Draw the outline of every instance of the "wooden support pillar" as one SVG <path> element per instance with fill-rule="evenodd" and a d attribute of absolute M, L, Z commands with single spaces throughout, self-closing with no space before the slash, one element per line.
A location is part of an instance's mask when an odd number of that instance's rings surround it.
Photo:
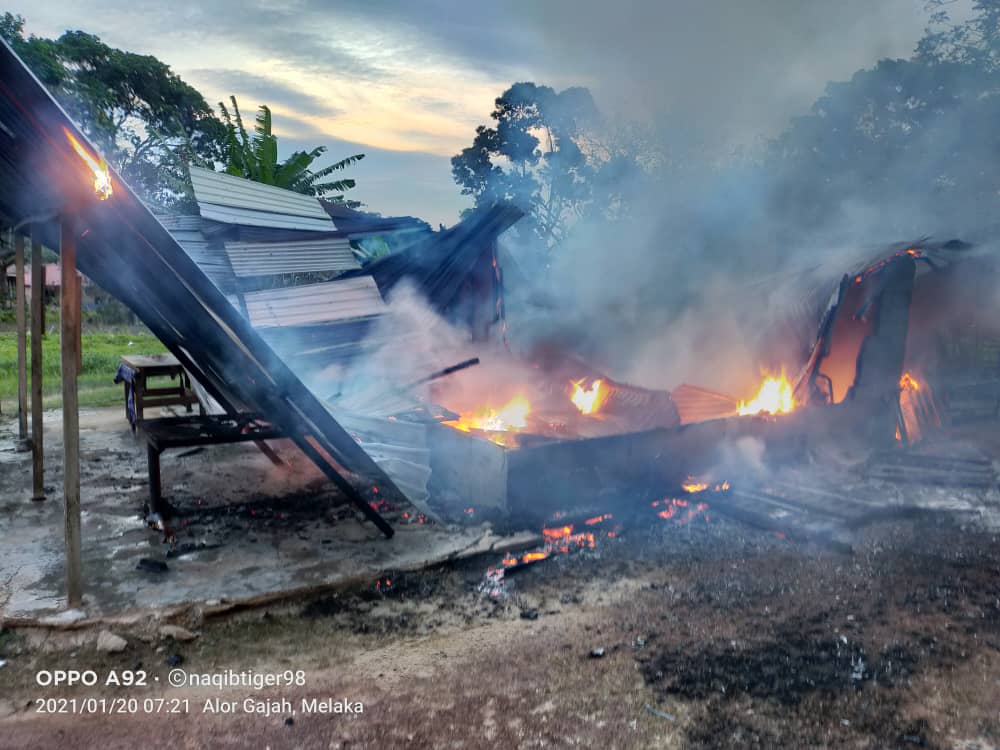
<path fill-rule="evenodd" d="M 69 607 L 79 607 L 82 601 L 81 544 L 80 440 L 79 435 L 78 380 L 81 347 L 81 309 L 80 288 L 76 266 L 76 240 L 72 218 L 63 216 L 60 227 L 61 303 L 61 327 L 60 338 L 61 360 L 64 469 L 64 514 L 67 597 Z"/>
<path fill-rule="evenodd" d="M 0 260 L 0 310 L 9 306 L 9 291 L 7 277 L 7 264 L 5 260 Z M 8 240 L 12 238 L 12 234 L 8 234 Z"/>
<path fill-rule="evenodd" d="M 15 297 L 17 336 L 17 357 L 18 437 L 22 446 L 26 445 L 28 440 L 28 426 L 27 422 L 28 410 L 27 387 L 27 333 L 25 281 L 25 265 L 24 236 L 16 232 L 14 237 L 15 251 Z"/>
<path fill-rule="evenodd" d="M 31 435 L 33 459 L 33 486 L 32 501 L 41 501 L 45 499 L 44 484 L 43 400 L 42 393 L 43 384 L 42 339 L 44 328 L 44 294 L 45 284 L 41 242 L 39 238 L 39 226 L 32 225 L 32 247 L 31 270 L 32 278 L 31 307 L 31 344 L 30 348 L 31 370 Z"/>

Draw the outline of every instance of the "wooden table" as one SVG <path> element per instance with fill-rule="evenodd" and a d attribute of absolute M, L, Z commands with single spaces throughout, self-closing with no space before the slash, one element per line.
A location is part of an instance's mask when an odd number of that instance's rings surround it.
<path fill-rule="evenodd" d="M 197 416 L 155 419 L 144 421 L 142 431 L 147 441 L 148 470 L 150 496 L 146 515 L 155 514 L 164 524 L 170 515 L 162 500 L 160 457 L 163 451 L 173 448 L 213 445 L 253 441 L 275 465 L 284 465 L 283 461 L 264 441 L 287 437 L 281 430 L 252 414 Z"/>
<path fill-rule="evenodd" d="M 145 408 L 179 405 L 185 406 L 187 412 L 191 412 L 193 405 L 200 403 L 191 386 L 190 378 L 178 360 L 171 354 L 157 354 L 155 355 L 123 355 L 116 382 L 124 382 L 126 416 L 131 424 L 133 431 L 143 421 Z M 169 386 L 150 386 L 149 382 L 150 378 L 168 378 L 176 383 Z M 123 368 L 128 368 L 128 373 L 124 372 Z M 130 397 L 133 403 L 130 410 Z"/>

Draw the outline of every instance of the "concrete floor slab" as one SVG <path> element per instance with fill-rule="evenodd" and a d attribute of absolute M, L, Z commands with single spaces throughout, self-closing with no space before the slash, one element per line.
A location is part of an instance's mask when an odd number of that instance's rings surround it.
<path fill-rule="evenodd" d="M 277 468 L 251 444 L 212 446 L 185 456 L 181 449 L 163 454 L 163 494 L 182 514 L 176 525 L 178 544 L 173 548 L 162 543 L 162 534 L 145 526 L 142 511 L 148 492 L 144 443 L 131 433 L 119 407 L 81 411 L 83 574 L 87 617 L 188 604 L 230 602 L 329 585 L 369 575 L 373 584 L 381 572 L 412 568 L 462 554 L 463 550 L 489 548 L 495 540 L 486 524 L 460 527 L 421 523 L 408 508 L 387 513 L 398 533 L 388 541 L 343 499 L 317 469 L 286 440 L 274 444 L 288 464 Z M 31 455 L 15 451 L 15 421 L 0 421 L 0 614 L 7 618 L 38 618 L 65 608 L 64 587 L 61 418 L 58 411 L 46 412 L 46 502 L 30 501 Z M 143 569 L 140 559 L 166 563 L 166 572 Z"/>

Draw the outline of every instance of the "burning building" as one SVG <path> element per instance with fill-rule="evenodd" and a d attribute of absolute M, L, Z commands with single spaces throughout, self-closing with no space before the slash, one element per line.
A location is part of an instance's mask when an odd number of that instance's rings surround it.
<path fill-rule="evenodd" d="M 952 371 L 997 368 L 997 334 L 988 312 L 997 304 L 982 279 L 996 272 L 986 244 L 916 242 L 889 248 L 832 274 L 822 270 L 785 279 L 785 299 L 799 300 L 788 315 L 802 340 L 779 342 L 788 355 L 742 394 L 725 394 L 687 383 L 667 391 L 638 387 L 612 377 L 573 353 L 572 346 L 543 345 L 514 354 L 507 340 L 504 266 L 497 238 L 518 220 L 521 211 L 505 205 L 474 213 L 451 229 L 433 232 L 416 220 L 365 215 L 294 193 L 203 170 L 191 170 L 199 215 L 154 218 L 100 159 L 7 49 L 3 71 L 20 106 L 40 112 L 30 120 L 11 102 L 1 112 L 6 181 L 34 199 L 30 207 L 9 198 L 3 214 L 23 221 L 39 210 L 55 215 L 72 203 L 84 228 L 79 235 L 81 268 L 135 310 L 225 414 L 256 413 L 288 434 L 372 519 L 387 494 L 428 514 L 459 516 L 472 500 L 499 513 L 527 513 L 614 496 L 660 494 L 685 485 L 721 486 L 726 478 L 713 476 L 723 445 L 746 438 L 762 441 L 770 455 L 801 454 L 817 441 L 844 436 L 873 449 L 914 442 L 949 419 L 967 389 L 987 394 L 994 385 L 959 383 Z M 410 350 L 421 323 L 386 334 L 393 298 L 403 288 L 412 288 L 433 315 L 461 333 L 462 349 L 448 362 L 443 348 L 424 367 L 383 367 L 375 378 L 354 377 L 358 360 L 399 361 Z M 365 241 L 390 234 L 397 251 L 362 266 Z M 67 159 L 84 178 L 68 184 Z M 456 374 L 455 361 L 480 365 Z M 775 325 L 776 337 L 790 328 Z"/>

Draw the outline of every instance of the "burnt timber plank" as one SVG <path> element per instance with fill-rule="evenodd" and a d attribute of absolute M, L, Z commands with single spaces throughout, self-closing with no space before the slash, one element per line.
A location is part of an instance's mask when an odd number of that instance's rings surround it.
<path fill-rule="evenodd" d="M 952 457 L 900 452 L 883 452 L 875 455 L 869 462 L 866 468 L 866 476 L 871 479 L 895 482 L 929 484 L 941 486 L 959 486 L 985 488 L 993 486 L 996 480 L 991 462 L 987 458 L 971 457 Z"/>
<path fill-rule="evenodd" d="M 20 219 L 70 210 L 76 215 L 78 263 L 82 271 L 128 306 L 229 412 L 239 406 L 262 414 L 284 431 L 388 538 L 394 530 L 370 505 L 372 486 L 379 486 L 379 498 L 406 503 L 405 496 L 335 420 L 330 413 L 239 314 L 118 175 L 112 172 L 113 196 L 100 202 L 92 192 L 93 174 L 68 143 L 69 135 L 85 145 L 87 140 L 7 44 L 0 41 L 0 116 L 6 129 L 0 138 L 0 214 Z M 43 231 L 54 232 L 51 224 L 35 223 Z M 57 246 L 50 235 L 45 244 Z"/>
<path fill-rule="evenodd" d="M 836 517 L 814 514 L 785 500 L 764 494 L 750 491 L 731 490 L 723 493 L 713 493 L 707 500 L 710 510 L 752 527 L 781 534 L 790 539 L 801 541 L 811 540 L 830 545 L 846 551 L 850 551 L 850 545 L 840 537 L 848 530 Z"/>

